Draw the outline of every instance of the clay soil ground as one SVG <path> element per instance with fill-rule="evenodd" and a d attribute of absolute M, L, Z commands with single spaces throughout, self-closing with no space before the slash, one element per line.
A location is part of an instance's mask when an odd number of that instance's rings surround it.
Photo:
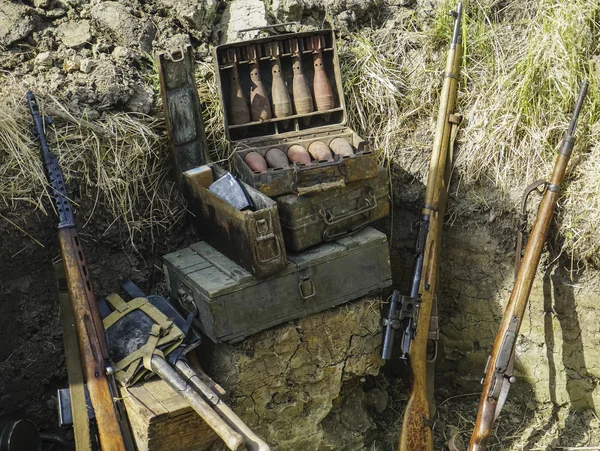
<path fill-rule="evenodd" d="M 104 112 L 142 112 L 161 117 L 156 74 L 149 51 L 159 50 L 175 43 L 190 42 L 205 56 L 211 32 L 194 25 L 196 19 L 168 6 L 176 2 L 158 1 L 136 3 L 127 13 L 128 21 L 119 32 L 107 29 L 106 17 L 98 14 L 92 18 L 84 1 L 46 1 L 16 2 L 25 9 L 16 15 L 15 42 L 1 44 L 10 51 L 0 56 L 1 82 L 5 89 L 24 80 L 55 95 L 75 114 L 86 114 L 90 120 L 101 119 Z M 0 419 L 30 418 L 43 431 L 57 430 L 56 389 L 67 386 L 59 311 L 52 262 L 57 256 L 55 221 L 53 214 L 45 215 L 28 202 L 6 202 L 0 206 L 0 376 Z M 80 225 L 86 222 L 89 212 L 95 211 L 93 218 L 80 232 L 97 293 L 105 295 L 118 289 L 120 281 L 130 278 L 146 292 L 164 293 L 165 287 L 159 261 L 161 255 L 190 244 L 196 238 L 187 220 L 182 218 L 166 231 L 156 231 L 153 238 L 132 249 L 127 228 L 96 205 L 93 198 L 73 186 L 73 197 L 79 206 L 75 214 Z M 525 384 L 512 393 L 497 426 L 490 450 L 600 449 L 600 423 L 591 410 L 580 412 L 570 409 L 568 403 L 558 406 L 536 403 L 532 388 Z M 376 389 L 386 393 L 384 402 L 370 412 L 374 427 L 365 439 L 364 449 L 383 451 L 395 449 L 398 438 L 399 424 L 407 395 L 406 371 L 402 363 L 394 362 L 383 369 L 378 376 L 369 376 L 360 381 L 365 391 Z M 458 431 L 465 438 L 476 412 L 478 384 L 464 382 L 459 375 L 443 367 L 437 376 L 436 450 L 443 449 L 448 439 Z M 395 282 L 399 288 L 406 286 L 403 276 L 411 265 L 412 223 L 417 215 L 419 194 L 411 196 L 415 205 L 403 203 L 403 220 L 395 222 L 392 262 Z M 93 45 L 86 41 L 76 50 L 61 43 L 56 29 L 61 23 L 92 19 Z M 492 234 L 503 235 L 501 253 L 511 253 L 513 220 L 492 224 Z M 67 63 L 77 57 L 96 59 L 97 69 L 88 74 L 81 70 L 72 73 Z M 154 48 L 138 48 L 153 42 L 152 37 L 135 35 L 149 24 L 138 19 L 151 17 L 155 29 Z M 405 185 L 397 184 L 394 189 L 422 193 L 422 185 L 413 177 Z M 226 2 L 214 2 L 215 26 Z M 422 7 L 424 2 L 399 2 L 412 9 Z M 322 25 L 324 19 L 315 11 L 313 24 Z M 481 214 L 472 220 L 484 224 L 487 220 Z M 50 59 L 35 56 L 50 51 Z M 162 151 L 167 152 L 162 128 Z M 389 233 L 389 223 L 378 226 Z M 174 182 L 169 178 L 164 184 L 172 188 Z M 0 9 L 9 2 L 0 0 Z"/>

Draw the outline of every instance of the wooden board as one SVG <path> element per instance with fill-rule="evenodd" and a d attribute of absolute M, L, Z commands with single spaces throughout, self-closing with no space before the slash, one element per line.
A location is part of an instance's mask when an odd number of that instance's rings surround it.
<path fill-rule="evenodd" d="M 138 451 L 171 451 L 175 449 L 179 451 L 201 451 L 208 450 L 218 438 L 214 432 L 206 424 L 189 406 L 181 395 L 176 392 L 163 381 L 157 378 L 147 381 L 128 388 L 121 388 L 130 424 L 132 428 Z"/>

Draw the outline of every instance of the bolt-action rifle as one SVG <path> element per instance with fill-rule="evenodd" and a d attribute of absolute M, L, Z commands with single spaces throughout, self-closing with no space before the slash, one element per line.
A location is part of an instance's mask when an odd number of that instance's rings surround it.
<path fill-rule="evenodd" d="M 452 41 L 448 54 L 434 141 L 426 189 L 424 205 L 421 214 L 417 235 L 414 265 L 409 296 L 400 296 L 397 290 L 391 296 L 387 317 L 383 319 L 385 328 L 382 355 L 384 359 L 391 359 L 395 331 L 399 330 L 401 334 L 400 358 L 409 360 L 411 372 L 411 383 L 409 397 L 405 411 L 398 450 L 406 451 L 433 450 L 432 429 L 432 409 L 433 363 L 437 354 L 438 329 L 436 295 L 441 244 L 441 234 L 446 204 L 448 187 L 453 160 L 453 146 L 461 116 L 454 114 L 462 56 L 461 28 L 462 2 L 458 2 L 456 11 L 450 12 L 455 19 Z"/>
<path fill-rule="evenodd" d="M 59 216 L 58 235 L 69 295 L 72 306 L 84 375 L 94 413 L 100 441 L 100 445 L 103 450 L 118 451 L 135 450 L 122 404 L 115 400 L 119 397 L 108 359 L 108 350 L 102 321 L 92 286 L 89 272 L 74 222 L 72 209 L 66 194 L 66 188 L 62 172 L 57 159 L 48 148 L 43 124 L 51 122 L 49 116 L 45 118 L 40 114 L 36 100 L 32 92 L 28 90 L 27 97 L 28 104 L 35 123 L 34 132 L 40 143 L 44 170 L 50 186 L 56 212 Z"/>
<path fill-rule="evenodd" d="M 520 258 L 520 243 L 524 226 L 520 223 L 517 247 L 517 273 L 513 289 L 504 313 L 494 344 L 493 349 L 486 366 L 482 392 L 476 421 L 468 450 L 473 451 L 484 451 L 487 447 L 488 440 L 491 434 L 493 423 L 500 413 L 511 385 L 515 380 L 513 373 L 516 341 L 542 252 L 559 195 L 560 186 L 575 142 L 574 135 L 580 111 L 589 85 L 584 80 L 577 99 L 569 128 L 563 140 L 549 181 L 545 182 L 545 193 L 541 201 L 536 218 L 522 260 Z M 525 192 L 525 197 L 536 187 L 533 183 Z"/>

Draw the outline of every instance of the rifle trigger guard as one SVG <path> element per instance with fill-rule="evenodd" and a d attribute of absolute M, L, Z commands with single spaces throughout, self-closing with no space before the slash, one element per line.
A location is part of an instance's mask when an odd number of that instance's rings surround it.
<path fill-rule="evenodd" d="M 427 363 L 433 363 L 437 360 L 439 344 L 437 340 L 430 340 L 433 345 L 433 347 L 431 356 L 430 358 L 428 353 L 427 360 L 426 358 Z"/>

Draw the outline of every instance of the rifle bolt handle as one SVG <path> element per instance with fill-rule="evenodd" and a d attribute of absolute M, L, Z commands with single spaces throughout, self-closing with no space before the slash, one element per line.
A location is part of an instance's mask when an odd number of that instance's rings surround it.
<path fill-rule="evenodd" d="M 112 366 L 107 366 L 105 370 L 106 374 L 106 375 L 111 376 L 114 374 L 114 370 Z"/>

